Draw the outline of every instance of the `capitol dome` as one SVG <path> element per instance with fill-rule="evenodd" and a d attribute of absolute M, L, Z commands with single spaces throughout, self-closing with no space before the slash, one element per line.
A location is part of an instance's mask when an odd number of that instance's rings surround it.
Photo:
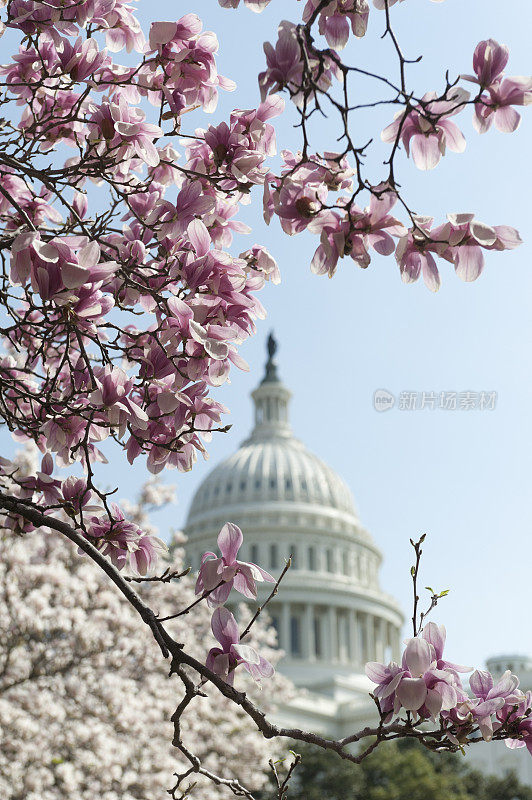
<path fill-rule="evenodd" d="M 255 407 L 255 425 L 251 434 L 236 452 L 213 469 L 197 490 L 191 505 L 185 527 L 188 560 L 198 569 L 202 552 L 216 548 L 216 536 L 225 522 L 235 522 L 244 532 L 244 542 L 240 558 L 258 563 L 277 576 L 291 555 L 292 562 L 275 599 L 267 607 L 279 635 L 280 646 L 285 653 L 279 668 L 298 685 L 326 690 L 326 685 L 341 677 L 358 681 L 362 690 L 367 688 L 362 675 L 364 662 L 397 657 L 403 617 L 395 601 L 380 589 L 378 573 L 382 557 L 371 537 L 360 523 L 350 490 L 338 475 L 293 435 L 289 422 L 288 410 L 291 393 L 279 379 L 274 358 L 276 344 L 270 335 L 265 377 L 252 395 Z M 267 596 L 269 584 L 261 584 L 259 602 Z"/>

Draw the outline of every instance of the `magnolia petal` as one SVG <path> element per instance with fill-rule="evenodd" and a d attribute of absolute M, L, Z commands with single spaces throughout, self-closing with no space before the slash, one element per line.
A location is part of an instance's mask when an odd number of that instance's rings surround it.
<path fill-rule="evenodd" d="M 466 145 L 466 141 L 463 134 L 456 124 L 446 119 L 440 121 L 440 124 L 445 132 L 445 141 L 448 148 L 454 152 L 461 153 L 465 151 Z"/>
<path fill-rule="evenodd" d="M 275 674 L 275 670 L 272 664 L 266 659 L 259 655 L 259 669 L 262 676 L 267 678 L 271 677 Z"/>
<path fill-rule="evenodd" d="M 344 48 L 349 38 L 349 23 L 346 16 L 335 14 L 325 19 L 323 26 L 320 21 L 320 32 L 325 35 L 327 42 L 331 48 L 340 50 Z"/>
<path fill-rule="evenodd" d="M 483 223 L 476 221 L 472 221 L 470 225 L 470 232 L 473 237 L 481 246 L 486 247 L 494 244 L 497 238 L 496 231 L 491 227 Z"/>
<path fill-rule="evenodd" d="M 501 132 L 507 133 L 514 132 L 518 128 L 521 121 L 521 115 L 511 106 L 504 106 L 496 109 L 494 116 L 494 123 L 496 128 Z"/>
<path fill-rule="evenodd" d="M 413 676 L 418 677 L 422 675 L 429 670 L 435 656 L 434 649 L 427 641 L 419 637 L 414 637 L 409 640 L 404 653 L 404 659 L 407 668 Z"/>
<path fill-rule="evenodd" d="M 465 245 L 456 247 L 454 251 L 455 269 L 458 276 L 464 281 L 469 282 L 476 280 L 482 272 L 484 265 L 484 257 L 481 248 L 477 245 Z"/>
<path fill-rule="evenodd" d="M 418 280 L 423 262 L 423 258 L 421 254 L 417 252 L 410 252 L 407 257 L 400 262 L 400 269 L 402 281 L 405 283 L 412 283 Z"/>
<path fill-rule="evenodd" d="M 250 570 L 247 566 L 242 565 L 239 570 L 234 579 L 233 585 L 236 590 L 249 599 L 255 599 L 257 595 L 256 585 Z"/>
<path fill-rule="evenodd" d="M 422 170 L 430 170 L 437 166 L 441 158 L 441 152 L 439 147 L 438 140 L 435 136 L 427 136 L 423 134 L 417 134 L 412 137 L 410 144 L 410 149 L 412 158 L 416 166 Z"/>
<path fill-rule="evenodd" d="M 231 645 L 231 652 L 248 664 L 259 664 L 260 660 L 259 656 L 255 649 L 248 645 L 236 644 Z"/>
<path fill-rule="evenodd" d="M 427 641 L 433 646 L 436 654 L 436 658 L 439 659 L 442 657 L 446 636 L 446 631 L 443 625 L 439 626 L 433 622 L 429 622 L 424 628 L 422 636 Z"/>
<path fill-rule="evenodd" d="M 429 712 L 431 717 L 434 719 L 437 717 L 442 709 L 442 698 L 440 694 L 432 688 L 427 691 L 427 696 L 424 703 Z"/>
<path fill-rule="evenodd" d="M 259 581 L 264 581 L 271 582 L 275 583 L 275 578 L 269 573 L 257 565 L 253 563 L 244 562 L 245 564 L 250 570 L 254 580 Z"/>
<path fill-rule="evenodd" d="M 365 666 L 365 672 L 368 678 L 372 681 L 377 684 L 384 682 L 387 678 L 389 673 L 385 665 L 379 662 L 368 662 Z"/>
<path fill-rule="evenodd" d="M 239 549 L 243 541 L 243 535 L 241 529 L 236 525 L 232 523 L 226 523 L 221 529 L 217 540 L 218 546 L 226 564 L 233 564 L 236 560 Z"/>
<path fill-rule="evenodd" d="M 89 272 L 87 268 L 68 262 L 61 265 L 61 275 L 64 286 L 68 289 L 73 289 L 81 287 L 87 280 L 89 276 Z"/>
<path fill-rule="evenodd" d="M 200 573 L 203 584 L 204 590 L 209 591 L 215 588 L 220 583 L 221 579 L 220 571 L 222 566 L 221 559 L 217 558 L 218 559 L 210 559 L 204 562 L 200 570 Z"/>
<path fill-rule="evenodd" d="M 397 687 L 403 678 L 404 673 L 402 671 L 397 673 L 387 686 L 379 692 L 379 696 L 383 699 L 387 698 L 394 693 Z"/>
<path fill-rule="evenodd" d="M 215 609 L 213 613 L 211 623 L 211 628 L 214 636 L 222 646 L 226 652 L 232 645 L 239 643 L 239 637 L 238 626 L 234 617 L 224 606 Z"/>
<path fill-rule="evenodd" d="M 430 291 L 434 292 L 438 291 L 441 285 L 441 281 L 438 269 L 434 257 L 429 253 L 425 253 L 422 265 L 423 269 L 423 279 L 426 286 Z"/>
<path fill-rule="evenodd" d="M 428 691 L 425 682 L 422 678 L 403 678 L 396 690 L 396 695 L 405 710 L 416 711 L 422 707 L 426 700 Z"/>
<path fill-rule="evenodd" d="M 233 585 L 233 581 L 228 581 L 220 586 L 209 594 L 207 599 L 207 603 L 210 608 L 215 608 L 224 605 L 230 594 Z"/>

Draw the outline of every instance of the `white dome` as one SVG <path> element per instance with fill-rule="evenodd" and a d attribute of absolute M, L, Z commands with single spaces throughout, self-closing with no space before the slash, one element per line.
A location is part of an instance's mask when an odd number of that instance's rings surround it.
<path fill-rule="evenodd" d="M 273 438 L 268 441 L 254 440 L 252 436 L 239 450 L 217 466 L 204 481 L 196 492 L 190 510 L 188 522 L 192 522 L 206 513 L 222 507 L 245 503 L 265 505 L 271 503 L 296 503 L 335 509 L 356 517 L 352 496 L 346 484 L 334 471 L 316 456 L 308 451 L 301 442 L 294 438 Z"/>
<path fill-rule="evenodd" d="M 281 645 L 286 654 L 280 668 L 298 684 L 317 686 L 341 676 L 347 677 L 360 672 L 365 661 L 384 659 L 388 655 L 397 656 L 402 615 L 393 599 L 380 589 L 378 572 L 382 558 L 371 537 L 360 523 L 349 488 L 335 472 L 294 437 L 288 421 L 288 406 L 291 394 L 278 378 L 273 356 L 276 344 L 270 339 L 266 376 L 252 395 L 255 406 L 255 426 L 250 436 L 235 453 L 218 465 L 201 484 L 193 499 L 185 527 L 188 557 L 194 568 L 198 567 L 202 553 L 216 548 L 216 536 L 225 522 L 233 522 L 241 527 L 245 538 L 239 558 L 257 563 L 277 576 L 291 554 L 293 564 L 283 580 L 278 598 L 267 607 L 279 632 Z M 260 586 L 259 601 L 263 601 L 270 587 Z"/>

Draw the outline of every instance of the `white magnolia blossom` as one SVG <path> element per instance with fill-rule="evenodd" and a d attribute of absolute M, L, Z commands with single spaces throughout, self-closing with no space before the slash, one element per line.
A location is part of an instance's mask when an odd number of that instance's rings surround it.
<path fill-rule="evenodd" d="M 147 628 L 98 567 L 58 534 L 38 532 L 18 536 L 5 531 L 1 540 L 0 589 L 0 798 L 10 800 L 163 800 L 174 781 L 172 774 L 186 766 L 180 753 L 170 745 L 172 734 L 171 716 L 182 696 L 182 685 L 177 677 L 168 678 L 168 666 Z M 183 741 L 201 758 L 203 766 L 224 777 L 238 777 L 251 787 L 261 785 L 269 758 L 275 754 L 274 744 L 264 741 L 248 718 L 207 684 L 208 698 L 196 698 L 182 717 Z M 187 651 L 203 661 L 209 646 L 214 643 L 210 631 L 210 611 L 202 604 L 187 615 L 167 625 L 177 640 L 186 642 Z M 141 589 L 152 608 L 162 615 L 174 613 L 194 600 L 193 579 L 189 576 L 171 584 L 148 584 Z M 266 708 L 272 696 L 282 701 L 288 690 L 288 683 L 278 675 L 271 692 L 262 695 L 243 671 L 235 682 Z M 275 633 L 259 621 L 250 639 L 270 661 L 276 661 Z M 228 796 L 228 790 L 209 783 L 206 796 L 201 778 L 189 797 L 213 800 Z M 183 552 L 177 544 L 172 548 L 171 567 L 181 568 Z"/>

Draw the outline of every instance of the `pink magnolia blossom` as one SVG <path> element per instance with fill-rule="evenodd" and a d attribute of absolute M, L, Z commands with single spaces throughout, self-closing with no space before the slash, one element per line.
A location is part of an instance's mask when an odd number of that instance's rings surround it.
<path fill-rule="evenodd" d="M 395 243 L 392 236 L 400 237 L 406 233 L 406 229 L 400 221 L 388 213 L 397 202 L 397 194 L 385 184 L 380 184 L 372 188 L 369 206 L 363 211 L 355 205 L 350 210 L 349 214 L 355 234 L 362 235 L 366 247 L 370 246 L 381 255 L 389 255 L 395 251 Z"/>
<path fill-rule="evenodd" d="M 449 92 L 448 98 L 444 100 L 436 100 L 437 96 L 435 92 L 427 92 L 422 99 L 422 103 L 409 112 L 398 112 L 394 121 L 382 131 L 381 137 L 384 142 L 393 143 L 399 137 L 404 145 L 407 155 L 411 154 L 414 162 L 419 169 L 426 170 L 434 168 L 439 162 L 447 147 L 454 152 L 463 152 L 466 146 L 465 139 L 461 131 L 449 118 L 462 110 L 469 96 L 469 92 L 455 88 Z"/>
<path fill-rule="evenodd" d="M 319 31 L 326 39 L 331 48 L 340 49 L 344 48 L 349 38 L 350 26 L 353 33 L 356 37 L 363 37 L 366 32 L 369 15 L 369 6 L 366 0 L 332 0 L 319 12 Z M 319 5 L 319 0 L 307 0 L 303 13 L 303 21 L 308 22 Z"/>
<path fill-rule="evenodd" d="M 498 130 L 505 133 L 515 132 L 519 125 L 522 118 L 513 106 L 520 106 L 529 105 L 532 101 L 532 77 L 515 77 L 497 80 L 489 86 L 475 105 L 475 113 L 472 121 L 478 133 L 485 133 L 493 123 Z"/>
<path fill-rule="evenodd" d="M 387 189 L 385 184 L 380 184 L 372 190 L 369 206 L 363 210 L 355 206 L 342 215 L 335 211 L 326 210 L 316 216 L 309 224 L 309 230 L 320 235 L 320 243 L 311 262 L 311 270 L 317 274 L 328 274 L 330 278 L 335 272 L 338 259 L 349 255 L 361 268 L 367 268 L 371 261 L 369 246 L 382 255 L 389 255 L 394 251 L 395 245 L 392 236 L 402 236 L 407 229 L 394 217 L 388 213 L 397 201 L 397 195 Z"/>
<path fill-rule="evenodd" d="M 266 248 L 260 245 L 255 244 L 252 248 L 240 254 L 240 258 L 242 258 L 248 263 L 251 268 L 256 270 L 262 274 L 266 280 L 270 280 L 274 284 L 279 284 L 281 281 L 281 275 L 276 261 Z"/>
<path fill-rule="evenodd" d="M 431 234 L 433 241 L 438 242 L 436 249 L 439 256 L 454 263 L 456 273 L 463 281 L 474 281 L 479 277 L 484 267 L 484 260 L 483 249 L 512 249 L 520 244 L 521 240 L 517 231 L 507 226 L 499 226 L 491 227 L 475 220 L 473 214 L 464 213 L 460 214 L 447 214 L 448 222 L 432 230 Z"/>
<path fill-rule="evenodd" d="M 201 105 L 206 112 L 213 112 L 217 106 L 218 87 L 232 92 L 236 87 L 234 82 L 218 73 L 215 60 L 215 54 L 218 49 L 218 40 L 214 33 L 208 31 L 202 33 L 202 21 L 194 14 L 187 14 L 176 22 L 154 22 L 151 27 L 149 41 L 150 52 L 157 51 L 157 58 L 148 63 L 148 68 L 155 72 L 161 66 L 165 75 L 159 85 L 152 86 L 157 98 L 162 94 L 174 113 L 179 113 L 186 106 Z"/>
<path fill-rule="evenodd" d="M 0 66 L 0 75 L 5 75 L 5 80 L 9 91 L 21 99 L 30 100 L 33 96 L 36 86 L 42 78 L 41 70 L 44 68 L 49 76 L 48 82 L 54 86 L 57 82 L 56 76 L 59 72 L 60 64 L 60 55 L 51 37 L 44 33 L 41 38 L 38 51 L 32 47 L 19 46 L 19 53 L 12 55 L 10 63 Z"/>
<path fill-rule="evenodd" d="M 429 290 L 436 292 L 440 288 L 441 282 L 437 266 L 431 250 L 435 250 L 435 246 L 431 239 L 430 231 L 433 221 L 433 217 L 423 217 L 415 216 L 416 226 L 409 229 L 406 235 L 400 238 L 397 245 L 395 254 L 403 282 L 408 283 L 416 282 L 421 274 L 425 284 Z"/>
<path fill-rule="evenodd" d="M 131 398 L 131 393 L 134 386 L 133 380 L 120 368 L 107 366 L 96 374 L 97 388 L 90 394 L 90 401 L 96 407 L 104 410 L 103 421 L 112 427 L 117 427 L 120 438 L 124 434 L 127 422 L 130 421 L 135 427 L 146 430 L 148 417 L 144 410 Z"/>
<path fill-rule="evenodd" d="M 505 45 L 500 45 L 495 39 L 489 39 L 479 42 L 475 49 L 473 57 L 473 68 L 476 75 L 462 75 L 463 78 L 472 82 L 477 83 L 484 88 L 489 86 L 499 78 L 503 71 L 508 61 L 509 55 L 509 48 Z"/>
<path fill-rule="evenodd" d="M 61 493 L 66 504 L 68 511 L 74 514 L 87 513 L 98 513 L 102 511 L 101 506 L 95 503 L 94 493 L 87 486 L 86 482 L 83 478 L 79 478 L 70 476 L 61 483 Z"/>
<path fill-rule="evenodd" d="M 280 23 L 278 30 L 278 39 L 274 48 L 268 41 L 263 44 L 267 63 L 267 69 L 258 75 L 261 97 L 264 101 L 267 94 L 276 93 L 287 87 L 293 100 L 298 106 L 303 100 L 303 95 L 301 89 L 301 84 L 303 73 L 303 64 L 300 44 L 298 40 L 296 26 L 291 22 L 284 20 Z M 338 78 L 340 74 L 338 67 L 327 55 L 320 59 L 311 53 L 306 52 L 305 59 L 319 88 L 324 92 L 331 86 L 333 77 Z"/>
<path fill-rule="evenodd" d="M 499 131 L 507 133 L 516 131 L 521 119 L 520 114 L 511 106 L 518 105 L 529 105 L 532 101 L 532 77 L 503 77 L 503 71 L 508 61 L 509 53 L 508 47 L 492 39 L 480 41 L 475 49 L 473 59 L 473 68 L 476 75 L 462 75 L 464 79 L 476 83 L 484 90 L 475 105 L 473 124 L 478 133 L 485 133 L 494 124 Z"/>
<path fill-rule="evenodd" d="M 505 698 L 505 705 L 497 713 L 497 717 L 502 724 L 508 722 L 517 727 L 519 738 L 505 739 L 505 745 L 511 749 L 526 747 L 532 756 L 532 692 L 528 690 L 525 694 L 519 690 L 514 696 Z"/>
<path fill-rule="evenodd" d="M 454 709 L 459 701 L 466 698 L 455 669 L 438 668 L 438 658 L 434 646 L 425 638 L 418 636 L 409 640 L 403 654 L 402 667 L 393 662 L 387 666 L 373 661 L 366 665 L 366 675 L 378 685 L 374 693 L 379 700 L 381 710 L 388 720 L 399 713 L 401 708 L 416 713 L 421 717 L 429 717 L 435 720 L 440 713 Z"/>
<path fill-rule="evenodd" d="M 20 484 L 21 496 L 31 498 L 37 493 L 45 504 L 56 504 L 61 497 L 61 481 L 53 477 L 54 464 L 52 455 L 46 452 L 42 459 L 40 470 L 36 471 L 35 475 L 26 477 L 20 480 Z"/>
<path fill-rule="evenodd" d="M 120 570 L 127 565 L 135 575 L 145 575 L 157 561 L 160 555 L 167 551 L 167 547 L 164 542 L 157 537 L 144 534 L 137 524 L 126 519 L 123 513 L 116 504 L 111 504 L 112 520 L 106 513 L 91 517 L 87 530 L 89 539 L 103 554 L 108 556 L 113 564 Z"/>
<path fill-rule="evenodd" d="M 400 268 L 402 280 L 407 283 L 415 282 L 422 274 L 426 286 L 432 291 L 438 291 L 441 282 L 434 255 L 454 263 L 457 274 L 465 281 L 472 281 L 479 277 L 484 267 L 484 259 L 483 250 L 503 250 L 516 248 L 521 242 L 518 232 L 508 226 L 496 226 L 490 227 L 474 220 L 474 215 L 469 214 L 448 215 L 448 222 L 431 230 L 433 221 L 432 217 L 414 217 L 416 225 L 408 230 L 408 234 L 399 240 L 396 250 L 396 258 Z"/>
<path fill-rule="evenodd" d="M 212 617 L 211 626 L 213 634 L 222 647 L 211 648 L 206 658 L 206 666 L 232 686 L 234 681 L 234 670 L 241 664 L 251 675 L 256 682 L 260 684 L 262 677 L 273 677 L 274 669 L 270 662 L 258 654 L 252 646 L 241 644 L 238 628 L 235 618 L 224 606 L 215 609 Z"/>
<path fill-rule="evenodd" d="M 262 12 L 267 6 L 271 0 L 244 0 L 244 4 L 247 8 L 256 13 Z M 219 5 L 224 8 L 236 8 L 239 6 L 240 0 L 218 0 Z"/>
<path fill-rule="evenodd" d="M 143 53 L 145 48 L 145 38 L 140 24 L 138 20 L 132 13 L 132 7 L 122 0 L 113 2 L 111 12 L 106 14 L 102 26 L 106 31 L 106 46 L 113 52 L 119 52 L 124 47 L 128 53 L 134 51 L 138 53 Z"/>
<path fill-rule="evenodd" d="M 163 134 L 160 126 L 145 122 L 145 114 L 141 109 L 130 106 L 123 96 L 118 95 L 113 101 L 104 102 L 99 106 L 93 105 L 89 123 L 91 131 L 89 138 L 95 145 L 98 152 L 102 155 L 109 151 L 116 163 L 126 161 L 121 166 L 122 171 L 126 171 L 128 162 L 136 156 L 142 161 L 153 167 L 159 164 L 160 156 L 153 142 Z"/>
<path fill-rule="evenodd" d="M 328 194 L 328 190 L 325 184 L 312 180 L 313 170 L 302 166 L 292 177 L 288 177 L 282 181 L 279 190 L 273 193 L 273 204 L 275 212 L 281 222 L 281 226 L 285 233 L 292 235 L 299 233 L 306 229 L 311 221 L 318 213 L 326 202 Z"/>
<path fill-rule="evenodd" d="M 90 38 L 84 41 L 79 37 L 73 44 L 67 39 L 63 39 L 60 45 L 57 49 L 62 72 L 69 75 L 74 82 L 86 80 L 89 76 L 94 77 L 101 68 L 108 65 L 111 60 L 107 55 L 106 50 L 100 51 L 97 43 L 94 38 Z"/>
<path fill-rule="evenodd" d="M 311 270 L 317 275 L 326 274 L 331 278 L 336 271 L 338 259 L 349 256 L 362 268 L 366 268 L 370 262 L 370 257 L 361 235 L 354 235 L 346 214 L 340 215 L 339 213 L 327 210 L 319 214 L 315 219 L 310 222 L 308 227 L 311 232 L 320 234 L 320 243 L 315 252 L 311 264 Z"/>
<path fill-rule="evenodd" d="M 274 578 L 263 569 L 252 563 L 237 561 L 237 554 L 243 540 L 242 532 L 239 527 L 232 523 L 225 523 L 218 536 L 218 545 L 222 556 L 218 558 L 214 552 L 206 552 L 202 557 L 202 564 L 199 572 L 195 590 L 197 595 L 210 592 L 206 602 L 212 607 L 222 605 L 227 599 L 233 587 L 247 598 L 253 599 L 257 597 L 256 581 L 276 582 Z"/>
<path fill-rule="evenodd" d="M 476 670 L 469 679 L 470 688 L 476 699 L 472 703 L 470 714 L 478 722 L 483 738 L 488 742 L 492 737 L 494 728 L 491 716 L 506 706 L 513 706 L 519 703 L 520 698 L 518 690 L 519 680 L 507 670 L 502 676 L 497 683 L 494 683 L 493 678 L 489 672 Z M 461 713 L 459 708 L 457 713 Z"/>

